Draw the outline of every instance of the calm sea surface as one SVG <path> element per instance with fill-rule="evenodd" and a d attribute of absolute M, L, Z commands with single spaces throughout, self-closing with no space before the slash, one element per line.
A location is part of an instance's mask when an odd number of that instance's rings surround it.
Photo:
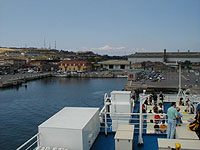
<path fill-rule="evenodd" d="M 79 79 L 57 78 L 49 78 L 45 79 L 33 81 L 27 83 L 27 89 L 24 85 L 18 88 L 20 89 L 12 88 L 0 90 L 0 150 L 13 150 L 22 144 L 27 140 L 37 133 L 37 127 L 43 122 L 64 107 L 69 106 L 98 107 L 103 107 L 103 99 L 105 92 L 109 93 L 113 90 L 121 90 L 125 87 L 126 79 Z"/>

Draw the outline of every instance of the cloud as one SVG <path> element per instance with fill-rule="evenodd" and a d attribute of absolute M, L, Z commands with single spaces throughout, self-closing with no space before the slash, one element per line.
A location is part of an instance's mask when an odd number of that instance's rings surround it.
<path fill-rule="evenodd" d="M 105 45 L 105 46 L 97 48 L 91 48 L 91 50 L 100 50 L 104 51 L 113 50 L 122 50 L 126 48 L 127 47 L 114 47 L 107 45 Z"/>
<path fill-rule="evenodd" d="M 136 52 L 147 52 L 152 50 L 148 50 L 144 48 L 133 48 L 122 46 L 118 47 L 107 45 L 104 46 L 96 48 L 83 47 L 77 48 L 66 48 L 66 50 L 71 51 L 77 52 L 80 51 L 92 51 L 97 54 L 104 55 L 117 56 L 121 56 L 133 54 Z"/>
<path fill-rule="evenodd" d="M 149 52 L 144 48 L 132 48 L 132 51 L 137 52 Z"/>
<path fill-rule="evenodd" d="M 112 46 L 108 45 L 106 45 L 101 47 L 95 48 L 91 48 L 90 50 L 98 54 L 105 55 L 111 55 L 109 56 L 117 55 L 115 56 L 120 55 L 125 55 L 126 53 L 127 48 L 123 46 L 117 47 Z"/>

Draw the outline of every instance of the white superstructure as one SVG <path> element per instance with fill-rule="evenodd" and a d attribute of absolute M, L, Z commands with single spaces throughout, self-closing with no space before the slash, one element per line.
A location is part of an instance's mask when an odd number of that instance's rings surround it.
<path fill-rule="evenodd" d="M 99 132 L 100 128 L 99 129 L 100 124 L 99 117 L 99 108 L 95 108 L 75 107 L 66 107 L 64 108 L 49 119 L 43 123 L 38 127 L 39 135 L 39 139 L 38 139 L 40 148 L 41 147 L 60 148 L 66 148 L 70 150 L 89 150 L 97 136 Z"/>

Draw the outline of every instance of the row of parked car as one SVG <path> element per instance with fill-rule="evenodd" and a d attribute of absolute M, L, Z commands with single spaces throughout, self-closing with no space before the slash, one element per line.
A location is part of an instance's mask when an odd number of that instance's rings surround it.
<path fill-rule="evenodd" d="M 157 72 L 152 72 L 147 75 L 147 80 L 157 81 L 160 80 L 165 80 L 166 79 L 163 73 Z"/>

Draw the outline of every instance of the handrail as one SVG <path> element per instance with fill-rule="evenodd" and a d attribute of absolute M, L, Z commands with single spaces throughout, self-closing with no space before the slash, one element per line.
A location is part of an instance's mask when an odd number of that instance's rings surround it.
<path fill-rule="evenodd" d="M 38 137 L 39 133 L 38 133 L 32 137 L 27 141 L 19 147 L 15 150 L 19 150 L 26 145 L 35 138 Z M 33 146 L 36 142 L 37 144 L 37 141 L 35 141 L 33 145 L 32 143 L 31 146 L 29 146 L 26 150 Z"/>
<path fill-rule="evenodd" d="M 104 106 L 101 110 L 99 114 L 100 116 L 105 110 L 106 106 L 104 104 Z"/>
<path fill-rule="evenodd" d="M 36 141 L 33 143 L 27 148 L 24 150 L 27 150 L 33 146 L 33 145 L 37 143 L 37 141 Z"/>

